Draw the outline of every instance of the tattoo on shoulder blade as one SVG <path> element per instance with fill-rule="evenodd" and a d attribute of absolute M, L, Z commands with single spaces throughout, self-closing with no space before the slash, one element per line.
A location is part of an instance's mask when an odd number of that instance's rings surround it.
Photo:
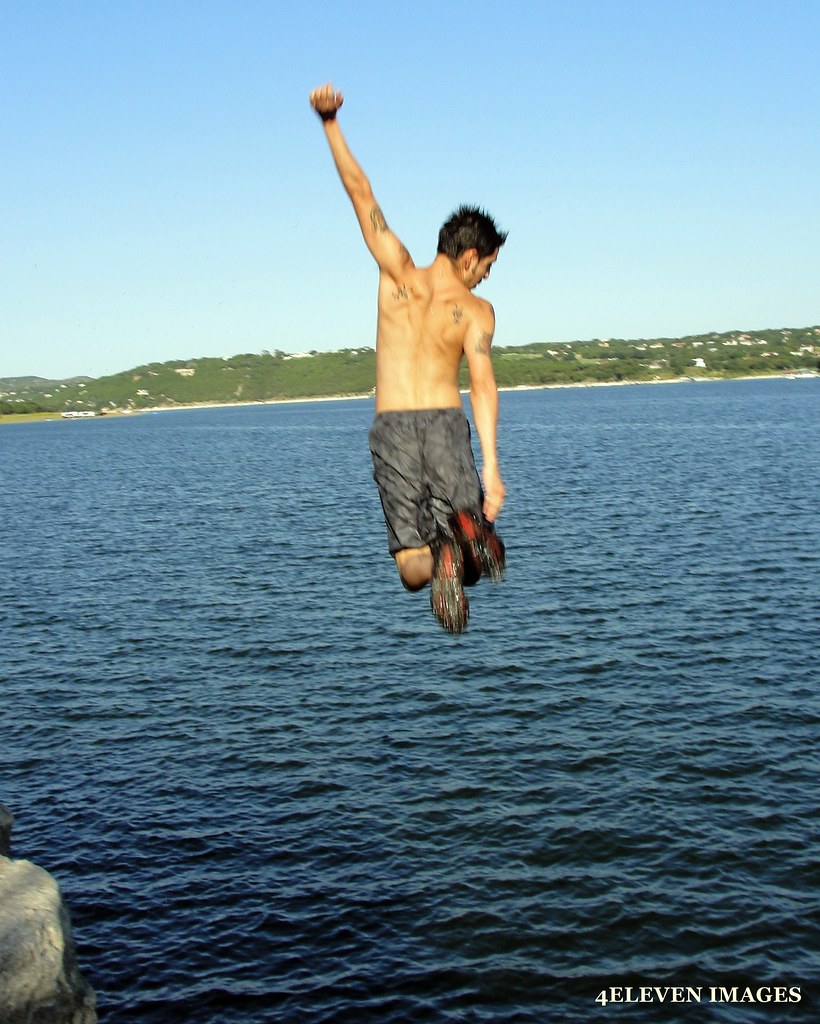
<path fill-rule="evenodd" d="M 401 284 L 396 291 L 391 292 L 393 298 L 398 301 L 410 298 L 405 284 Z"/>
<path fill-rule="evenodd" d="M 463 310 L 461 306 L 455 305 L 452 311 L 452 315 L 455 323 L 459 324 L 463 316 Z"/>
<path fill-rule="evenodd" d="M 490 345 L 492 340 L 492 335 L 487 332 L 482 331 L 477 340 L 474 347 L 475 352 L 481 354 L 489 354 Z"/>
<path fill-rule="evenodd" d="M 371 211 L 370 216 L 371 224 L 374 230 L 378 233 L 382 233 L 388 231 L 389 229 L 383 214 L 379 206 L 375 205 Z"/>

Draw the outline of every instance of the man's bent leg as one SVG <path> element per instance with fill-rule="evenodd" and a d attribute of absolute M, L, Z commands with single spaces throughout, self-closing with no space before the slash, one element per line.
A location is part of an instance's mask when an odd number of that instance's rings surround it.
<path fill-rule="evenodd" d="M 429 544 L 419 548 L 407 548 L 397 551 L 394 555 L 403 586 L 410 591 L 418 591 L 430 582 L 433 572 L 433 556 Z"/>

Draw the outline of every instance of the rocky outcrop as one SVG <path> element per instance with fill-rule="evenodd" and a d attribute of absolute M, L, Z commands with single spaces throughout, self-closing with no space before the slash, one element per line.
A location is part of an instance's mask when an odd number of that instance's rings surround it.
<path fill-rule="evenodd" d="M 58 884 L 46 871 L 29 861 L 9 859 L 9 838 L 13 819 L 7 810 L 0 806 L 0 950 L 0 1023 L 5 1024 L 97 1024 L 96 998 L 88 983 L 81 977 L 76 961 L 68 911 L 62 899 Z"/>

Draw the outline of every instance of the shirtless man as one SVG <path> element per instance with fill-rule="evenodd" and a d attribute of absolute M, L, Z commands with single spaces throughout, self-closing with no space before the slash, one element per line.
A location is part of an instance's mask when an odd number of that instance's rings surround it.
<path fill-rule="evenodd" d="M 417 591 L 430 582 L 432 610 L 443 627 L 454 634 L 466 628 L 469 611 L 463 586 L 475 583 L 482 572 L 497 580 L 504 570 L 504 548 L 492 525 L 503 505 L 506 491 L 499 472 L 496 446 L 498 395 L 490 354 L 495 323 L 493 307 L 472 292 L 488 276 L 507 235 L 498 231 L 492 220 L 476 208 L 461 207 L 440 230 L 437 256 L 428 267 L 417 267 L 408 252 L 388 226 L 364 172 L 349 150 L 336 118 L 344 97 L 329 84 L 313 90 L 309 101 L 321 119 L 338 173 L 353 205 L 365 242 L 380 268 L 376 357 L 376 417 L 369 435 L 374 468 L 388 531 L 389 546 L 405 588 Z M 470 445 L 470 432 L 459 393 L 458 372 L 462 356 L 466 356 L 470 377 L 471 404 L 482 453 L 482 491 Z"/>

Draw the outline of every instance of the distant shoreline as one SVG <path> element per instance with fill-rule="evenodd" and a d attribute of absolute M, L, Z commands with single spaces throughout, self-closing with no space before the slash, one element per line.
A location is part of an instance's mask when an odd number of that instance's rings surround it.
<path fill-rule="evenodd" d="M 754 375 L 726 378 L 694 377 L 668 378 L 651 380 L 596 381 L 507 386 L 498 388 L 499 393 L 507 393 L 561 389 L 591 388 L 696 383 L 716 383 L 730 381 L 783 379 L 820 379 L 820 373 L 805 374 L 800 376 L 792 373 Z M 374 399 L 373 392 L 359 394 L 347 394 L 297 398 L 270 399 L 254 401 L 248 401 L 199 403 L 187 405 L 158 406 L 147 409 L 136 410 L 128 415 L 134 415 L 146 413 L 211 408 L 226 408 L 355 400 Z M 469 395 L 469 389 L 460 389 L 461 395 Z"/>
<path fill-rule="evenodd" d="M 782 379 L 820 379 L 820 372 L 805 373 L 784 373 L 720 378 L 691 376 L 650 380 L 596 381 L 506 386 L 498 388 L 499 393 L 529 392 L 546 390 L 614 387 L 696 383 L 719 383 L 723 382 Z M 252 401 L 218 402 L 166 405 L 130 410 L 113 410 L 97 415 L 92 419 L 117 418 L 144 415 L 154 413 L 217 408 L 232 408 L 374 399 L 373 391 L 367 393 L 334 395 L 294 398 L 276 398 Z M 44 422 L 63 421 L 60 411 L 37 413 L 16 413 L 0 416 L 0 423 Z M 469 389 L 461 389 L 461 395 L 469 395 Z"/>

